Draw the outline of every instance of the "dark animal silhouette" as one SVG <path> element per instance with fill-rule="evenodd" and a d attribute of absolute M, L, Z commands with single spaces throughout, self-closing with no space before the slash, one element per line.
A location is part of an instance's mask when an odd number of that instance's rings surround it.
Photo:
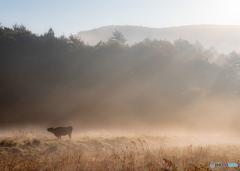
<path fill-rule="evenodd" d="M 74 127 L 70 126 L 68 127 L 60 127 L 54 128 L 52 127 L 47 129 L 47 131 L 51 132 L 59 139 L 61 139 L 61 135 L 62 136 L 68 135 L 71 140 L 71 135 L 73 128 Z"/>

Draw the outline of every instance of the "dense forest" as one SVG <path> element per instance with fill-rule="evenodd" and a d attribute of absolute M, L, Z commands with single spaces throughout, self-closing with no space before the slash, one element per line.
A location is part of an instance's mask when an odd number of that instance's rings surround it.
<path fill-rule="evenodd" d="M 91 120 L 95 120 L 93 125 L 97 125 L 100 119 L 112 118 L 111 123 L 127 124 L 128 121 L 124 121 L 124 117 L 137 118 L 147 121 L 157 121 L 156 113 L 164 113 L 175 110 L 189 103 L 197 98 L 214 97 L 227 95 L 240 96 L 239 77 L 240 65 L 240 55 L 234 51 L 227 54 L 220 54 L 214 48 L 206 49 L 198 42 L 192 44 L 183 39 L 176 40 L 172 43 L 166 40 L 154 40 L 146 39 L 131 46 L 115 41 L 100 42 L 92 47 L 74 36 L 65 37 L 65 36 L 56 37 L 52 29 L 42 35 L 37 35 L 28 30 L 22 25 L 15 25 L 11 28 L 0 26 L 0 106 L 1 114 L 0 126 L 19 123 L 27 124 L 44 123 L 55 124 L 77 117 L 83 125 Z"/>

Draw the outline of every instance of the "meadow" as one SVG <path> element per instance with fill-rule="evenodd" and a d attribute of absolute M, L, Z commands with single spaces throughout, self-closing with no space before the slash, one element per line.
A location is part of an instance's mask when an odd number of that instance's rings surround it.
<path fill-rule="evenodd" d="M 240 170 L 239 167 L 225 168 L 227 167 L 220 167 L 210 168 L 210 162 L 221 163 L 239 163 L 240 155 L 240 147 L 239 143 L 227 141 L 227 135 L 204 136 L 200 135 L 151 135 L 143 134 L 129 135 L 131 134 L 122 135 L 98 133 L 88 132 L 89 133 L 75 134 L 71 140 L 66 136 L 59 140 L 51 134 L 34 133 L 33 131 L 23 131 L 19 130 L 11 133 L 4 134 L 0 134 L 0 171 L 21 170 L 40 170 L 44 171 L 57 170 L 93 170 L 101 170 L 105 171 L 120 170 L 146 170 L 150 171 L 161 170 L 167 171 L 172 170 Z"/>
<path fill-rule="evenodd" d="M 0 51 L 0 78 L 1 82 L 0 97 L 0 171 L 17 170 L 40 170 L 44 171 L 57 170 L 104 170 L 166 170 L 239 170 L 239 168 L 210 168 L 210 163 L 239 163 L 240 155 L 240 142 L 234 138 L 239 137 L 240 88 L 239 65 L 240 54 L 235 51 L 225 54 L 221 54 L 213 48 L 204 48 L 200 42 L 192 43 L 181 38 L 171 42 L 167 40 L 146 39 L 133 45 L 127 45 L 123 43 L 114 41 L 100 42 L 95 45 L 90 45 L 73 36 L 65 37 L 66 36 L 56 37 L 52 29 L 42 35 L 35 34 L 22 25 L 15 24 L 12 28 L 0 27 Z M 129 133 L 133 128 L 166 129 L 184 129 L 194 131 L 204 131 L 233 132 L 236 137 L 230 137 L 224 134 L 218 135 L 196 134 L 195 132 L 187 134 L 170 134 L 163 131 L 154 133 L 148 130 L 142 133 Z M 47 126 L 68 124 L 74 127 L 73 138 L 64 137 L 60 141 L 46 130 Z M 27 127 L 28 125 L 41 126 L 46 125 L 43 132 L 32 130 L 9 130 L 13 127 Z M 106 131 L 81 131 L 77 134 L 76 129 L 96 129 L 99 128 L 110 128 Z M 124 133 L 108 133 L 113 128 L 124 128 L 129 130 Z"/>

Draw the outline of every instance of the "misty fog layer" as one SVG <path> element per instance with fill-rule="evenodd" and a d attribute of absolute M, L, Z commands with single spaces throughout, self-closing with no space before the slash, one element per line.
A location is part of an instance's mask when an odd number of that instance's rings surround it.
<path fill-rule="evenodd" d="M 115 29 L 122 31 L 127 40 L 128 44 L 132 45 L 141 41 L 145 39 L 145 38 L 167 40 L 173 42 L 177 39 L 181 38 L 187 40 L 192 43 L 199 41 L 207 48 L 214 46 L 219 52 L 228 53 L 234 50 L 240 52 L 240 34 L 239 32 L 240 26 L 234 25 L 192 25 L 175 27 L 163 28 L 151 28 L 139 26 L 115 26 L 106 26 L 87 31 L 78 32 L 75 36 L 81 38 L 85 42 L 89 43 L 91 45 L 96 45 L 100 41 L 107 41 L 110 36 Z"/>
<path fill-rule="evenodd" d="M 238 123 L 239 119 L 239 69 L 236 65 L 240 57 L 238 53 L 220 54 L 215 49 L 204 49 L 200 43 L 192 44 L 185 40 L 179 39 L 173 42 L 158 40 L 153 41 L 148 39 L 130 46 L 112 42 L 100 42 L 94 46 L 86 45 L 82 41 L 71 36 L 67 38 L 63 36 L 58 38 L 54 36 L 54 32 L 50 29 L 48 33 L 38 36 L 23 28 L 17 27 L 13 29 L 1 27 L 0 32 L 0 119 L 0 127 L 17 126 L 34 126 L 47 127 L 66 126 L 71 125 L 77 129 L 123 128 L 124 129 L 170 129 L 178 131 L 216 131 L 225 132 L 230 131 L 237 132 L 240 128 Z"/>

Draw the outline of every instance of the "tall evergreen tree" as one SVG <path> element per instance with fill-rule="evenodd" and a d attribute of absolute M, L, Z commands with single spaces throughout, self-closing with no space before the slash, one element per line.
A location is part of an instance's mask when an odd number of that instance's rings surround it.
<path fill-rule="evenodd" d="M 52 28 L 50 28 L 47 34 L 46 32 L 44 35 L 47 39 L 53 39 L 55 34 Z"/>
<path fill-rule="evenodd" d="M 115 31 L 111 33 L 114 35 L 110 37 L 109 40 L 110 41 L 117 42 L 123 44 L 125 44 L 126 40 L 127 41 L 122 33 L 123 32 L 118 31 L 120 30 L 115 29 Z"/>

